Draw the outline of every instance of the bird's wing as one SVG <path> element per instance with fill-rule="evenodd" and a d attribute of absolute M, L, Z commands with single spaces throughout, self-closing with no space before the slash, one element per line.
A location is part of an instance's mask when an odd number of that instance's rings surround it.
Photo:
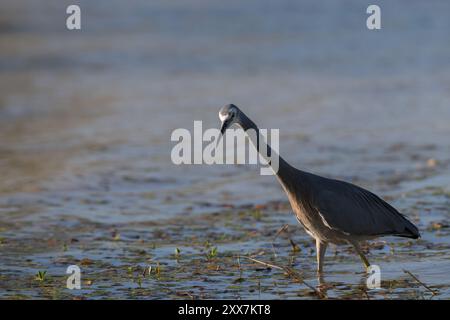
<path fill-rule="evenodd" d="M 374 194 L 362 188 L 352 184 L 336 180 L 328 179 L 327 183 L 321 183 L 320 189 L 318 189 L 313 201 L 313 205 L 321 217 L 324 223 L 329 227 L 351 235 L 363 235 L 367 236 L 386 235 L 395 235 L 415 238 L 419 237 L 418 229 L 393 207 Z"/>

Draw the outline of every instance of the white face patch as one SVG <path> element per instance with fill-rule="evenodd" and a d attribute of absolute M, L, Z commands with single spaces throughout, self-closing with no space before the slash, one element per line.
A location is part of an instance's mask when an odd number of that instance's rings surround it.
<path fill-rule="evenodd" d="M 219 118 L 221 122 L 223 122 L 229 117 L 228 113 L 227 115 L 224 115 L 219 112 Z"/>

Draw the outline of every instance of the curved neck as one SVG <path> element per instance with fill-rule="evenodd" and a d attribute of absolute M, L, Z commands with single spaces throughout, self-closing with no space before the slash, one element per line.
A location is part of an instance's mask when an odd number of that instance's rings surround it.
<path fill-rule="evenodd" d="M 286 186 L 288 180 L 292 175 L 294 168 L 287 163 L 283 158 L 266 143 L 265 139 L 261 139 L 261 135 L 259 129 L 256 124 L 243 113 L 241 112 L 238 120 L 238 124 L 242 127 L 244 131 L 251 129 L 253 129 L 256 134 L 255 135 L 247 134 L 250 140 L 258 152 L 269 164 L 279 180 L 283 187 L 287 187 Z"/>

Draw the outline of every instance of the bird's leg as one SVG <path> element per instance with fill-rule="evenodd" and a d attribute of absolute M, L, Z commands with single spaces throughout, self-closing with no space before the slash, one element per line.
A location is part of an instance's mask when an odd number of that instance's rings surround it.
<path fill-rule="evenodd" d="M 370 266 L 370 264 L 368 260 L 363 253 L 360 247 L 358 242 L 352 242 L 353 245 L 356 251 L 360 257 L 366 268 L 367 270 Z"/>
<path fill-rule="evenodd" d="M 316 239 L 316 244 L 317 264 L 317 271 L 319 274 L 322 273 L 323 269 L 323 263 L 326 250 L 328 243 L 326 242 L 324 242 L 318 239 Z"/>

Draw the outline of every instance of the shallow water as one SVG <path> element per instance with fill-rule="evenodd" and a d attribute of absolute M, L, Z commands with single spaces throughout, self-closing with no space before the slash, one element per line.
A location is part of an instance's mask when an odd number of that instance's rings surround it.
<path fill-rule="evenodd" d="M 450 2 L 382 1 L 383 29 L 374 33 L 365 29 L 366 3 L 359 1 L 317 3 L 313 1 L 226 1 L 184 1 L 133 1 L 132 5 L 119 1 L 81 1 L 83 30 L 73 33 L 64 29 L 64 3 L 38 4 L 31 1 L 3 2 L 0 17 L 0 298 L 242 298 L 309 299 L 324 298 L 299 280 L 316 287 L 314 244 L 292 216 L 283 192 L 273 177 L 260 175 L 256 166 L 174 166 L 170 160 L 170 133 L 176 128 L 193 129 L 193 120 L 203 120 L 203 128 L 218 128 L 217 109 L 231 101 L 242 107 L 261 128 L 280 128 L 282 156 L 295 166 L 316 173 L 357 183 L 383 196 L 419 226 L 423 239 L 416 241 L 384 237 L 370 245 L 369 261 L 382 267 L 382 290 L 366 290 L 362 265 L 349 247 L 331 247 L 327 254 L 324 283 L 320 287 L 329 298 L 450 298 L 449 210 L 450 198 L 450 44 L 448 40 Z M 65 290 L 66 267 L 76 263 L 82 268 L 83 290 Z M 244 257 L 248 255 L 269 263 L 291 267 L 299 273 L 297 278 L 275 268 L 269 269 Z M 435 291 L 435 295 L 402 270 L 410 272 Z M 48 271 L 43 282 L 35 279 L 37 271 Z M 294 251 L 289 238 L 300 248 Z M 276 235 L 288 223 L 288 230 Z"/>

